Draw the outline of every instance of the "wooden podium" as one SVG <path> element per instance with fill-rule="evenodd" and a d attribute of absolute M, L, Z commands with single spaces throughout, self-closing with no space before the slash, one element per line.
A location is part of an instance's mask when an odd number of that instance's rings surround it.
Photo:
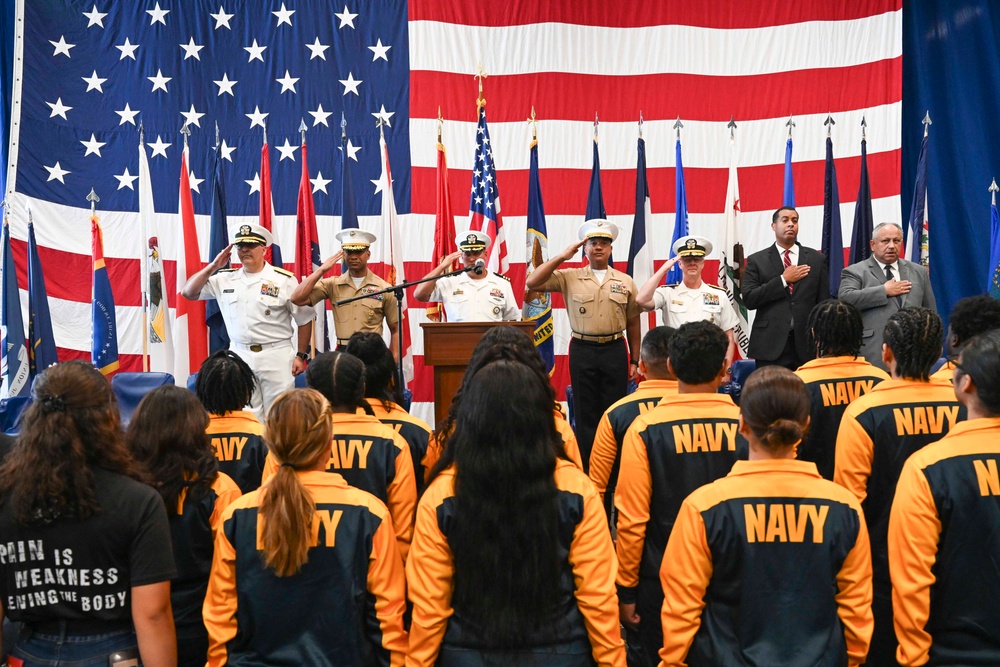
<path fill-rule="evenodd" d="M 452 399 L 460 386 L 473 351 L 485 331 L 495 326 L 513 326 L 521 328 L 529 337 L 533 336 L 535 321 L 512 321 L 505 322 L 422 323 L 424 346 L 424 364 L 434 367 L 435 424 L 439 424 L 446 418 Z"/>

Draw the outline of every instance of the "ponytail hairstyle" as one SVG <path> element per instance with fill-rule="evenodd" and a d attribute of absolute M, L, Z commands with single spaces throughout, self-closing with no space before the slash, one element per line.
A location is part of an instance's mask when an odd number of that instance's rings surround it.
<path fill-rule="evenodd" d="M 312 495 L 296 475 L 296 471 L 313 469 L 320 461 L 329 458 L 333 432 L 330 405 L 320 393 L 311 389 L 293 389 L 283 393 L 271 404 L 264 432 L 264 439 L 271 452 L 280 463 L 278 471 L 262 491 L 259 511 L 262 523 L 261 538 L 264 562 L 279 577 L 291 576 L 298 572 L 308 559 L 315 505 Z"/>
<path fill-rule="evenodd" d="M 332 410 L 338 412 L 354 412 L 361 410 L 374 418 L 375 413 L 365 398 L 365 364 L 356 357 L 341 351 L 332 351 L 320 354 L 311 361 L 306 371 L 306 378 L 308 386 L 322 394 L 330 404 Z"/>
<path fill-rule="evenodd" d="M 740 408 L 744 423 L 748 426 L 764 448 L 773 453 L 780 453 L 794 446 L 804 438 L 807 432 L 810 413 L 810 400 L 803 381 L 791 371 L 779 366 L 767 366 L 752 373 L 745 384 L 740 403 Z"/>
<path fill-rule="evenodd" d="M 403 395 L 395 380 L 397 367 L 395 360 L 380 334 L 373 332 L 356 332 L 351 337 L 345 351 L 361 360 L 365 366 L 365 397 L 378 400 L 387 412 L 393 408 L 392 403 L 402 405 Z"/>
<path fill-rule="evenodd" d="M 487 648 L 509 651 L 523 646 L 524 637 L 551 629 L 557 621 L 552 614 L 558 603 L 560 578 L 566 575 L 560 554 L 558 489 L 553 475 L 563 445 L 556 429 L 549 397 L 549 382 L 528 366 L 508 357 L 487 364 L 475 373 L 458 411 L 456 429 L 443 455 L 455 464 L 454 518 L 447 538 L 455 562 L 453 608 L 480 630 Z"/>
<path fill-rule="evenodd" d="M 108 380 L 91 364 L 81 361 L 69 361 L 48 368 L 35 380 L 32 391 L 33 401 L 24 414 L 18 441 L 0 470 L 0 504 L 11 506 L 15 518 L 22 524 L 48 524 L 59 518 L 82 520 L 101 511 L 94 490 L 94 478 L 91 467 L 99 467 L 142 481 L 146 480 L 126 448 L 117 405 Z"/>
<path fill-rule="evenodd" d="M 179 501 L 182 491 L 187 490 L 187 496 L 194 499 L 202 498 L 219 475 L 218 462 L 206 431 L 209 423 L 208 413 L 195 395 L 186 389 L 171 384 L 156 388 L 143 398 L 132 418 L 126 432 L 126 444 L 137 461 L 149 475 L 153 486 L 163 498 L 168 515 L 180 514 Z"/>

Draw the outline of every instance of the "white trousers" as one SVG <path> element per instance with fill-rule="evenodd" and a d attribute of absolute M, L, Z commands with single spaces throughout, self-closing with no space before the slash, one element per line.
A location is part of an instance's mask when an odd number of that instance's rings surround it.
<path fill-rule="evenodd" d="M 257 378 L 257 384 L 249 406 L 251 411 L 264 423 L 269 409 L 274 400 L 283 392 L 294 387 L 294 379 L 292 373 L 292 366 L 295 356 L 295 349 L 289 344 L 253 352 L 246 345 L 232 344 L 231 349 L 247 363 Z"/>

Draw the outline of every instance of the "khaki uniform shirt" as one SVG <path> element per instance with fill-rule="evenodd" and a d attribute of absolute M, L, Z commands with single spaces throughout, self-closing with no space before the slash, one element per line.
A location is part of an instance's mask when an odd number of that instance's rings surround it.
<path fill-rule="evenodd" d="M 681 284 L 657 287 L 654 293 L 654 307 L 662 310 L 664 325 L 676 328 L 685 323 L 697 321 L 708 321 L 727 331 L 733 329 L 738 322 L 736 314 L 731 305 L 727 293 L 720 288 L 703 282 L 701 286 L 693 289 Z"/>
<path fill-rule="evenodd" d="M 381 295 L 357 300 L 351 303 L 333 308 L 337 340 L 341 344 L 346 344 L 352 335 L 357 332 L 374 332 L 382 334 L 383 330 L 382 324 L 383 318 L 392 329 L 398 324 L 397 301 L 394 294 L 388 293 Z M 310 303 L 314 305 L 325 298 L 333 302 L 364 294 L 370 294 L 391 286 L 369 269 L 360 286 L 356 288 L 349 273 L 319 281 L 309 294 Z"/>
<path fill-rule="evenodd" d="M 640 309 L 636 301 L 636 288 L 633 279 L 626 274 L 609 267 L 602 284 L 589 266 L 582 268 L 556 270 L 543 285 L 542 290 L 561 292 L 564 296 L 571 329 L 575 332 L 588 335 L 607 335 L 624 331 L 628 319 L 640 315 Z"/>
<path fill-rule="evenodd" d="M 212 275 L 201 291 L 198 299 L 216 298 L 231 340 L 235 343 L 246 345 L 290 341 L 299 327 L 315 319 L 315 312 L 310 309 L 294 305 L 289 298 L 299 283 L 291 273 L 266 263 L 260 272 L 248 273 L 243 269 L 223 269 Z"/>

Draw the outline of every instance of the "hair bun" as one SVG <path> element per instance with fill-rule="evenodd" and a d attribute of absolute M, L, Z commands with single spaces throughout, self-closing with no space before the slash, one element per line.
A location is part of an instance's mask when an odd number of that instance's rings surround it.
<path fill-rule="evenodd" d="M 791 445 L 802 439 L 804 432 L 802 425 L 793 420 L 781 418 L 774 421 L 767 428 L 762 439 L 766 444 L 774 446 L 786 446 Z"/>

